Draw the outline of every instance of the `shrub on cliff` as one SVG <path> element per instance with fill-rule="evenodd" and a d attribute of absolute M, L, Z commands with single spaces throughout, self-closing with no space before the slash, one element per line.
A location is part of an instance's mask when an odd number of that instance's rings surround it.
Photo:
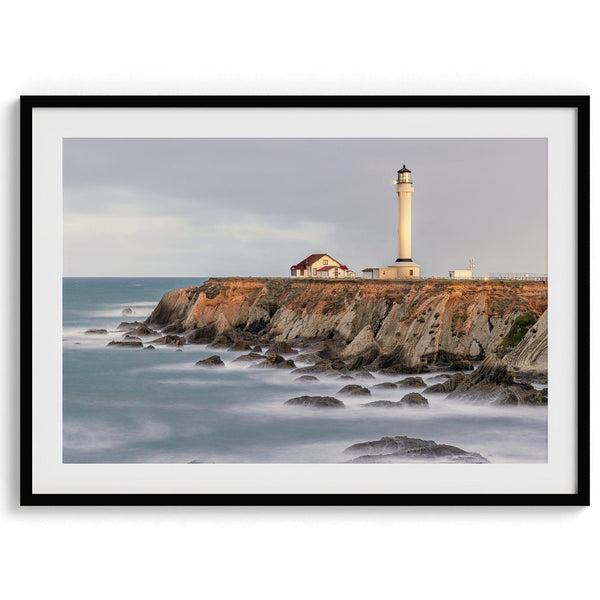
<path fill-rule="evenodd" d="M 519 344 L 527 332 L 537 321 L 536 317 L 529 311 L 518 316 L 515 320 L 511 328 L 502 341 L 501 346 L 506 347 L 513 347 Z"/>

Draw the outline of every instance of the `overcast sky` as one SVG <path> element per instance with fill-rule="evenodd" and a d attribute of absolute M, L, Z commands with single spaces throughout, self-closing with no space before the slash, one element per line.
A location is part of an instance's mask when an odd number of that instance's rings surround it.
<path fill-rule="evenodd" d="M 328 253 L 358 273 L 366 267 L 392 265 L 397 253 L 397 201 L 392 180 L 404 163 L 412 172 L 415 191 L 413 197 L 412 258 L 421 265 L 421 276 L 446 275 L 449 269 L 466 268 L 470 257 L 475 256 L 477 276 L 500 271 L 547 272 L 547 168 L 545 139 L 64 139 L 64 276 L 289 276 L 289 267 L 312 253 Z"/>

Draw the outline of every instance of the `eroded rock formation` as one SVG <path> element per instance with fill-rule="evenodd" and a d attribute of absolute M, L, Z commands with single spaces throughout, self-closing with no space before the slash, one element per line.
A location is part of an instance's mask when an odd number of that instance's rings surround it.
<path fill-rule="evenodd" d="M 358 455 L 349 462 L 372 463 L 404 462 L 412 460 L 433 460 L 443 462 L 488 463 L 486 459 L 478 453 L 466 451 L 460 448 L 445 444 L 438 444 L 432 440 L 425 440 L 403 436 L 395 436 L 393 437 L 384 437 L 379 440 L 355 444 L 346 449 L 344 453 Z"/>
<path fill-rule="evenodd" d="M 147 322 L 165 331 L 184 333 L 189 343 L 221 342 L 228 347 L 241 340 L 266 345 L 283 344 L 299 346 L 319 340 L 328 342 L 319 352 L 321 359 L 330 361 L 322 370 L 345 371 L 332 365 L 339 358 L 349 370 L 370 369 L 390 373 L 419 372 L 432 363 L 445 364 L 482 359 L 497 350 L 516 319 L 523 314 L 542 315 L 547 307 L 547 282 L 463 281 L 436 280 L 400 281 L 357 280 L 338 282 L 265 278 L 209 279 L 203 286 L 169 291 L 165 294 Z M 535 359 L 532 352 L 515 359 L 515 367 Z M 469 361 L 460 365 L 468 368 Z M 537 335 L 541 338 L 541 325 Z"/>

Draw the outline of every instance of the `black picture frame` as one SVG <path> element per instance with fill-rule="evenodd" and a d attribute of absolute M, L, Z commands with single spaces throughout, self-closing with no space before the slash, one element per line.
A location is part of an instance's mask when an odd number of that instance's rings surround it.
<path fill-rule="evenodd" d="M 441 506 L 463 505 L 502 506 L 519 505 L 540 506 L 560 505 L 587 506 L 590 501 L 590 390 L 589 386 L 590 246 L 590 96 L 21 96 L 20 106 L 21 270 L 21 342 L 20 453 L 20 505 L 147 505 L 234 505 L 238 506 L 275 505 L 298 505 L 313 506 L 336 505 L 418 505 Z M 577 493 L 569 494 L 265 494 L 139 494 L 117 493 L 95 494 L 34 493 L 32 455 L 32 351 L 29 339 L 34 342 L 31 316 L 32 302 L 32 156 L 33 110 L 40 108 L 87 108 L 99 108 L 260 108 L 298 107 L 341 108 L 572 108 L 576 110 L 577 186 L 577 327 L 577 444 Z"/>

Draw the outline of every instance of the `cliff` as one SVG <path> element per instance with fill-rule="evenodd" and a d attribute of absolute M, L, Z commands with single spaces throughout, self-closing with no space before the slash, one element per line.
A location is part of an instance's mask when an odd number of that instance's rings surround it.
<path fill-rule="evenodd" d="M 546 310 L 531 328 L 527 332 L 514 351 L 506 355 L 504 358 L 505 363 L 513 370 L 531 374 L 542 373 L 547 373 L 548 365 L 548 314 Z"/>
<path fill-rule="evenodd" d="M 327 281 L 268 278 L 212 278 L 199 287 L 173 290 L 165 294 L 146 322 L 168 332 L 185 333 L 189 343 L 208 343 L 220 338 L 262 342 L 287 341 L 296 345 L 305 345 L 309 342 L 328 340 L 333 353 L 356 368 L 419 371 L 424 365 L 463 359 L 481 359 L 497 350 L 510 351 L 521 340 L 513 334 L 524 314 L 534 322 L 547 310 L 547 284 L 543 282 L 419 280 L 415 281 L 385 281 L 377 280 Z M 500 346 L 509 332 L 510 345 Z"/>

